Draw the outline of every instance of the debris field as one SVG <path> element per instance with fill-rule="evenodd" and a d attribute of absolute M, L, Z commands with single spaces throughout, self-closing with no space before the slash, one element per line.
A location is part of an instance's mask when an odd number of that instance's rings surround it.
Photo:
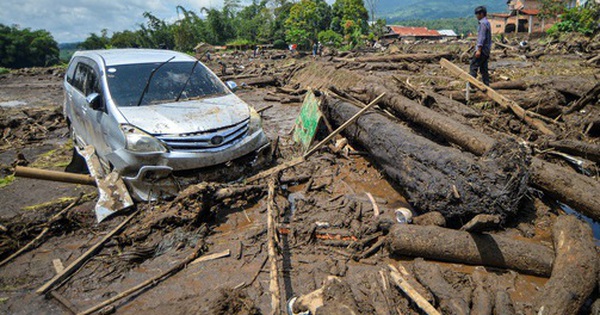
<path fill-rule="evenodd" d="M 97 224 L 92 210 L 98 197 L 95 187 L 13 177 L 14 168 L 23 165 L 62 172 L 71 159 L 72 145 L 62 111 L 62 68 L 23 69 L 0 76 L 0 313 L 13 314 L 341 314 L 600 314 L 598 236 L 596 221 L 600 220 L 600 186 L 598 168 L 600 157 L 600 36 L 590 39 L 574 37 L 565 42 L 544 38 L 531 42 L 526 50 L 518 47 L 518 39 L 494 45 L 490 64 L 492 85 L 486 88 L 466 74 L 472 43 L 468 41 L 390 43 L 385 49 L 342 52 L 326 49 L 321 57 L 266 49 L 256 60 L 249 51 L 214 53 L 212 61 L 204 61 L 223 81 L 234 80 L 241 88 L 235 93 L 260 112 L 272 149 L 269 162 L 256 168 L 243 159 L 197 172 L 181 181 L 182 189 L 175 198 L 138 204 Z M 316 135 L 307 148 L 293 140 L 299 116 L 308 94 L 317 98 L 321 116 Z"/>

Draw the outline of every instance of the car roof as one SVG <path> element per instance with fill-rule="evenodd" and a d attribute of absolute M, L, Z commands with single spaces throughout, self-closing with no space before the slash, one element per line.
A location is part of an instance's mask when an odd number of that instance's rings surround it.
<path fill-rule="evenodd" d="M 112 66 L 132 64 L 163 62 L 172 57 L 176 57 L 171 61 L 195 61 L 196 59 L 186 54 L 179 52 L 168 50 L 146 49 L 109 49 L 107 50 L 97 50 L 79 51 L 74 54 L 74 57 L 83 56 L 98 60 L 103 59 L 106 66 Z"/>

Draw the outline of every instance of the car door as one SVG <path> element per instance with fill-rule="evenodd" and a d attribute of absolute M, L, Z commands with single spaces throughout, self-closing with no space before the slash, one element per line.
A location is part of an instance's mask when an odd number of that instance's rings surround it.
<path fill-rule="evenodd" d="M 105 155 L 111 152 L 108 142 L 106 126 L 106 122 L 110 120 L 105 94 L 102 85 L 100 66 L 93 61 L 85 62 L 89 67 L 87 73 L 87 77 L 84 88 L 86 97 L 96 92 L 99 96 L 100 105 L 98 109 L 94 109 L 88 104 L 87 108 L 84 112 L 85 117 L 90 129 L 89 132 L 89 144 L 93 145 L 101 160 L 104 160 Z"/>
<path fill-rule="evenodd" d="M 72 89 L 68 93 L 67 97 L 72 106 L 71 105 L 69 116 L 71 120 L 71 125 L 74 133 L 76 144 L 82 146 L 88 145 L 90 140 L 89 133 L 89 124 L 86 120 L 87 110 L 87 103 L 85 97 L 86 80 L 88 79 L 89 66 L 85 65 L 80 58 L 76 65 L 75 71 L 72 82 Z"/>

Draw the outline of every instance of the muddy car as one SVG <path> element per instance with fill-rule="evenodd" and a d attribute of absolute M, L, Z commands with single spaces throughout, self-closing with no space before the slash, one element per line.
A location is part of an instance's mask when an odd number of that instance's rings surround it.
<path fill-rule="evenodd" d="M 233 93 L 234 83 L 225 84 L 201 62 L 183 53 L 164 50 L 130 49 L 116 49 L 76 52 L 71 59 L 64 81 L 66 95 L 64 110 L 76 148 L 82 148 L 89 145 L 93 145 L 105 170 L 116 171 L 131 185 L 135 186 L 148 179 L 163 178 L 174 171 L 197 169 L 220 164 L 260 151 L 270 145 L 263 131 L 259 114 Z"/>

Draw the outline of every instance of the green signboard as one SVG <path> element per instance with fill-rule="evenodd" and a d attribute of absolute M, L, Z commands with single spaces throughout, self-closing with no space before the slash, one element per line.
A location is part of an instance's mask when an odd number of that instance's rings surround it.
<path fill-rule="evenodd" d="M 300 113 L 295 122 L 293 138 L 296 143 L 300 143 L 305 151 L 308 150 L 314 138 L 317 131 L 320 120 L 321 120 L 322 114 L 319 109 L 319 100 L 312 91 L 306 92 L 306 94 Z"/>

